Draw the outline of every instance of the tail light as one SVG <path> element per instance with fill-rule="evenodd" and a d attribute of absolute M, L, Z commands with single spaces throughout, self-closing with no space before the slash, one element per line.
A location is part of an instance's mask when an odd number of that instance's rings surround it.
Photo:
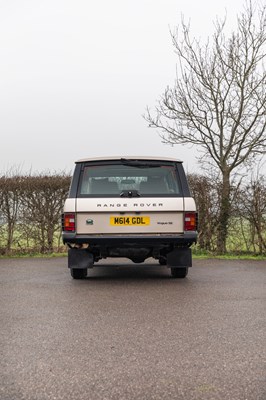
<path fill-rule="evenodd" d="M 184 231 L 196 231 L 197 229 L 197 213 L 195 212 L 186 212 L 184 218 Z"/>
<path fill-rule="evenodd" d="M 75 219 L 75 214 L 73 213 L 64 213 L 63 216 L 63 230 L 66 231 L 71 232 L 75 232 L 76 228 Z"/>

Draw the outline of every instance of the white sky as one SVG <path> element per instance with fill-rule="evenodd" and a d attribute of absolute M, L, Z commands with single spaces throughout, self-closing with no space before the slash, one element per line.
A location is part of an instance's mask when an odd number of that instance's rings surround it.
<path fill-rule="evenodd" d="M 227 10 L 229 26 L 233 26 L 237 15 L 242 9 L 243 1 L 237 0 L 203 1 L 180 0 L 0 0 L 0 128 L 1 142 L 0 173 L 16 165 L 26 171 L 53 171 L 72 170 L 75 160 L 86 157 L 114 155 L 153 155 L 175 157 L 183 160 L 187 171 L 197 170 L 196 151 L 185 147 L 163 145 L 157 131 L 150 128 L 142 116 L 147 105 L 152 109 L 167 85 L 172 85 L 175 79 L 176 60 L 169 31 L 179 24 L 181 14 L 190 19 L 193 33 L 197 37 L 211 35 L 216 16 L 223 16 Z"/>

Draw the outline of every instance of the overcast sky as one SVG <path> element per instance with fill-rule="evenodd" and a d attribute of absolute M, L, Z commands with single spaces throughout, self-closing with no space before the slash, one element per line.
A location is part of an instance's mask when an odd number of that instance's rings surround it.
<path fill-rule="evenodd" d="M 175 77 L 176 59 L 172 45 L 169 31 L 180 23 L 181 14 L 191 21 L 192 31 L 196 37 L 205 37 L 213 33 L 213 20 L 218 16 L 228 15 L 228 24 L 233 27 L 238 13 L 242 10 L 243 0 L 201 0 L 98 0 L 0 0 L 0 123 L 1 145 L 0 173 L 16 165 L 24 170 L 43 171 L 72 171 L 75 160 L 86 157 L 114 155 L 150 155 L 174 157 L 182 159 L 187 170 L 194 171 L 198 168 L 196 160 L 197 151 L 187 147 L 177 146 L 172 147 L 162 144 L 157 130 L 151 129 L 143 118 L 146 106 L 153 108 L 166 86 L 174 83 Z"/>

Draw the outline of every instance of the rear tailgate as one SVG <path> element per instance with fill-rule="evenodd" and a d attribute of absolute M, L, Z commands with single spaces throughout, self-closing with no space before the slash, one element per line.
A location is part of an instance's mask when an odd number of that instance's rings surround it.
<path fill-rule="evenodd" d="M 163 233 L 183 233 L 183 207 L 183 198 L 143 198 L 136 198 L 121 199 L 85 198 L 80 198 L 76 199 L 77 230 L 77 234 L 111 234 L 150 233 L 154 234 Z"/>

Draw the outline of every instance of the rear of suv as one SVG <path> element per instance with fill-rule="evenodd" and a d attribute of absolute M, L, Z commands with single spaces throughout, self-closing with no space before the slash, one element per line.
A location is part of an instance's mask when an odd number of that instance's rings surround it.
<path fill-rule="evenodd" d="M 72 180 L 68 197 L 65 202 L 62 218 L 62 236 L 64 244 L 68 244 L 68 266 L 74 279 L 81 279 L 87 277 L 87 269 L 93 267 L 98 260 L 110 257 L 125 257 L 136 263 L 143 263 L 147 258 L 152 257 L 162 265 L 169 267 L 174 278 L 185 278 L 188 272 L 188 268 L 192 266 L 191 245 L 197 241 L 197 216 L 195 203 L 191 195 L 187 181 L 181 161 L 168 158 L 138 157 L 111 157 L 103 158 L 84 159 L 77 161 Z"/>

